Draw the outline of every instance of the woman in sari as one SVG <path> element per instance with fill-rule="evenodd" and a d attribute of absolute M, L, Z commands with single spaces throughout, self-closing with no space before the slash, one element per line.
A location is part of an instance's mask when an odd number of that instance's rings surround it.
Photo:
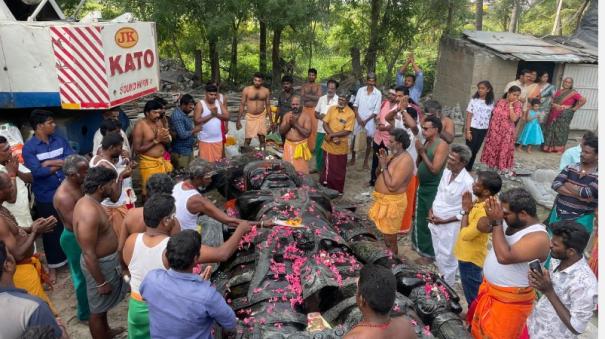
<path fill-rule="evenodd" d="M 573 79 L 568 77 L 563 80 L 562 88 L 555 93 L 553 97 L 552 106 L 545 125 L 544 136 L 545 140 L 543 148 L 543 152 L 551 152 L 562 153 L 567 142 L 571 122 L 576 111 L 586 103 L 586 99 L 573 89 Z"/>
<path fill-rule="evenodd" d="M 513 175 L 512 171 L 514 159 L 515 143 L 515 124 L 520 118 L 522 114 L 522 103 L 519 99 L 522 90 L 517 86 L 511 86 L 506 94 L 496 104 L 492 114 L 480 160 L 489 167 L 498 170 L 499 173 Z"/>
<path fill-rule="evenodd" d="M 541 71 L 537 80 L 536 85 L 528 95 L 528 100 L 534 98 L 540 99 L 540 110 L 546 113 L 550 112 L 552 101 L 552 97 L 555 92 L 555 88 L 549 81 L 549 73 L 545 71 Z"/>

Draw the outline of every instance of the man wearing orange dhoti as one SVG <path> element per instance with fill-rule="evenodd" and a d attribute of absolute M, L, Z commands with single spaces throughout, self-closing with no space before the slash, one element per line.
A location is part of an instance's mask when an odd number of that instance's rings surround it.
<path fill-rule="evenodd" d="M 194 121 L 196 125 L 201 125 L 201 129 L 198 134 L 199 158 L 203 159 L 209 162 L 215 162 L 223 158 L 223 135 L 222 131 L 223 121 L 228 121 L 229 117 L 229 113 L 225 105 L 218 100 L 218 90 L 217 86 L 213 84 L 208 84 L 205 89 L 205 98 L 197 103 L 194 112 Z"/>
<path fill-rule="evenodd" d="M 316 83 L 317 74 L 317 70 L 311 67 L 308 71 L 308 81 L 301 86 L 300 92 L 301 100 L 303 105 L 302 114 L 306 115 L 310 123 L 310 134 L 308 138 L 308 145 L 311 150 L 314 150 L 316 141 L 318 120 L 315 114 L 315 109 L 322 94 L 320 83 Z"/>
<path fill-rule="evenodd" d="M 286 139 L 284 145 L 283 160 L 291 163 L 298 173 L 309 174 L 308 160 L 311 160 L 311 153 L 308 144 L 308 140 L 311 130 L 311 123 L 308 116 L 300 112 L 300 106 L 301 98 L 298 96 L 293 96 L 291 104 L 292 110 L 284 115 L 279 128 L 280 134 L 285 135 Z"/>
<path fill-rule="evenodd" d="M 475 302 L 470 306 L 467 318 L 471 324 L 471 333 L 474 338 L 488 338 L 517 339 L 521 334 L 527 319 L 532 311 L 535 298 L 535 293 L 528 280 L 529 262 L 537 259 L 544 263 L 550 251 L 550 242 L 545 226 L 539 223 L 536 212 L 536 203 L 532 196 L 525 190 L 521 188 L 514 188 L 500 195 L 501 204 L 494 196 L 487 199 L 485 206 L 487 216 L 490 221 L 492 237 L 492 246 L 484 263 L 484 279 Z"/>

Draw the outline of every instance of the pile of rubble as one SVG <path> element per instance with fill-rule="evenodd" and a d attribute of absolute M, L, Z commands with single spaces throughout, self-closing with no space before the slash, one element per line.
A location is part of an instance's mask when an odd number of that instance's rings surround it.
<path fill-rule="evenodd" d="M 174 90 L 172 91 L 163 91 L 157 92 L 130 102 L 121 106 L 122 109 L 129 118 L 135 118 L 140 114 L 142 114 L 146 102 L 157 97 L 164 99 L 168 104 L 166 108 L 169 115 L 172 113 L 172 109 L 177 105 L 178 98 L 183 94 L 187 93 L 193 96 L 196 101 L 203 99 L 204 92 L 203 89 L 195 88 L 185 88 L 179 91 Z M 227 104 L 229 112 L 233 115 L 231 121 L 235 121 L 236 113 L 239 109 L 241 94 L 240 92 L 233 92 L 231 91 L 223 94 L 227 97 Z"/>
<path fill-rule="evenodd" d="M 194 87 L 193 73 L 190 72 L 181 65 L 178 61 L 172 60 L 160 60 L 160 91 L 180 91 Z"/>
<path fill-rule="evenodd" d="M 122 109 L 130 119 L 135 118 L 142 113 L 146 102 L 156 97 L 160 97 L 168 102 L 168 110 L 170 111 L 179 96 L 179 92 L 170 92 L 160 91 L 162 92 L 157 92 L 130 102 L 121 106 Z"/>

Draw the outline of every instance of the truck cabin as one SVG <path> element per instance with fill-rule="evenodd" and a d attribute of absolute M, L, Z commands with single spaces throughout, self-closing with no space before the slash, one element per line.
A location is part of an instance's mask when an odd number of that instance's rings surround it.
<path fill-rule="evenodd" d="M 50 21 L 63 20 L 66 18 L 60 8 L 54 0 L 0 0 L 0 21 L 6 20 L 11 21 Z"/>

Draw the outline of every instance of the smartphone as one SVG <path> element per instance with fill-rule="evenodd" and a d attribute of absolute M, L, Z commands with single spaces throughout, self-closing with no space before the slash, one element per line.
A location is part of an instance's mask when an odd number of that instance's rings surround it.
<path fill-rule="evenodd" d="M 540 260 L 538 259 L 536 259 L 530 262 L 529 263 L 529 267 L 532 271 L 537 272 L 541 274 L 542 274 L 542 270 Z"/>

